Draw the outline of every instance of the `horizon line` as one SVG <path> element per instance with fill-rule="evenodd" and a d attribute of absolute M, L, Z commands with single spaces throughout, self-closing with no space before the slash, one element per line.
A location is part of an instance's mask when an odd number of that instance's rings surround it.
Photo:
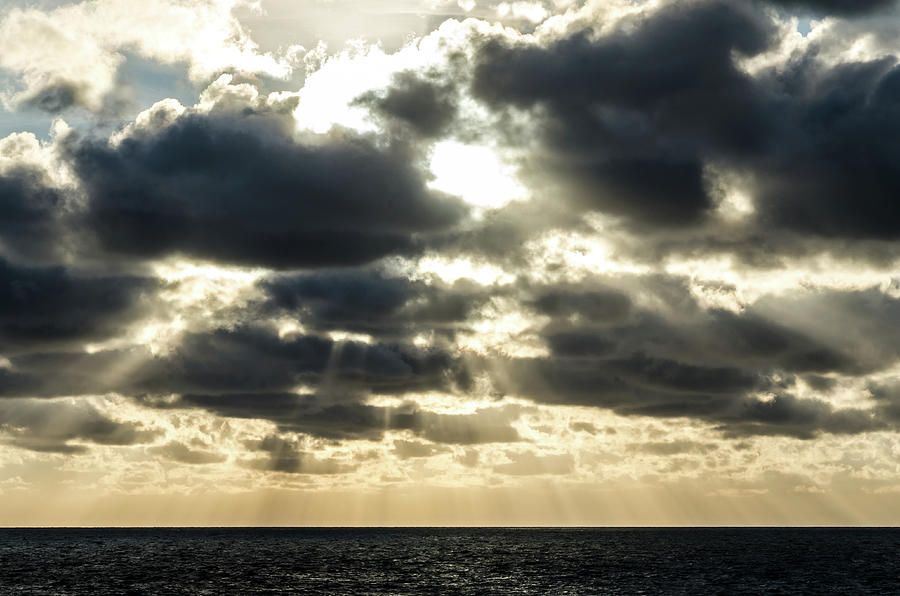
<path fill-rule="evenodd" d="M 108 530 L 119 529 L 147 530 L 160 529 L 245 529 L 249 530 L 272 529 L 294 530 L 315 529 L 378 529 L 382 530 L 401 529 L 506 529 L 510 530 L 551 529 L 593 530 L 640 529 L 900 529 L 900 524 L 890 525 L 868 525 L 822 524 L 779 525 L 763 524 L 741 524 L 729 525 L 725 524 L 681 525 L 671 525 L 342 525 L 156 525 L 48 525 L 10 526 L 0 525 L 0 530 L 44 530 L 55 529 L 64 530 L 85 529 Z"/>

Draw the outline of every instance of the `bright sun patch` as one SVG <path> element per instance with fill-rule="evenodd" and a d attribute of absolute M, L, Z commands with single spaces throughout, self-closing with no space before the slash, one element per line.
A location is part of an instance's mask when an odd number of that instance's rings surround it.
<path fill-rule="evenodd" d="M 431 157 L 430 169 L 435 178 L 428 183 L 430 188 L 458 196 L 471 205 L 487 209 L 499 208 L 513 201 L 526 198 L 528 192 L 517 179 L 514 167 L 503 162 L 500 157 L 493 149 L 483 146 L 466 145 L 453 141 L 436 143 Z"/>

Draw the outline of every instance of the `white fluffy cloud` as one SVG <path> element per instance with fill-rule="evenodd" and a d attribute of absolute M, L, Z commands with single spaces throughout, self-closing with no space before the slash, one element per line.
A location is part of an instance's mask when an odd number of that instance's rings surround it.
<path fill-rule="evenodd" d="M 74 104 L 92 111 L 102 110 L 105 100 L 115 91 L 117 71 L 129 52 L 164 63 L 186 62 L 192 79 L 201 82 L 226 69 L 284 78 L 291 73 L 291 66 L 288 60 L 260 52 L 232 14 L 234 7 L 246 4 L 243 0 L 205 0 L 190 2 L 179 0 L 148 0 L 138 4 L 125 0 L 88 0 L 47 11 L 17 8 L 7 12 L 0 23 L 0 67 L 20 77 L 21 87 L 3 98 L 9 105 L 30 104 L 54 113 Z"/>

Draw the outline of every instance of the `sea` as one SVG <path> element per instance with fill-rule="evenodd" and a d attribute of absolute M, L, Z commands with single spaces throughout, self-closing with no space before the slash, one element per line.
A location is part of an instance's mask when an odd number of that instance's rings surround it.
<path fill-rule="evenodd" d="M 761 594 L 900 594 L 900 529 L 851 528 L 373 528 L 267 528 L 57 529 L 0 529 L 0 595 L 255 594 Z"/>

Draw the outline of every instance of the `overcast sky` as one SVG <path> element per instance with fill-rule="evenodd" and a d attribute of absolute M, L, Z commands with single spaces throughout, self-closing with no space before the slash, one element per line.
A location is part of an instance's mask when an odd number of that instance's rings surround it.
<path fill-rule="evenodd" d="M 302 524 L 894 524 L 900 500 L 900 26 L 900 7 L 890 0 L 559 0 L 498 2 L 493 0 L 91 0 L 76 2 L 13 0 L 0 13 L 0 525 Z"/>

